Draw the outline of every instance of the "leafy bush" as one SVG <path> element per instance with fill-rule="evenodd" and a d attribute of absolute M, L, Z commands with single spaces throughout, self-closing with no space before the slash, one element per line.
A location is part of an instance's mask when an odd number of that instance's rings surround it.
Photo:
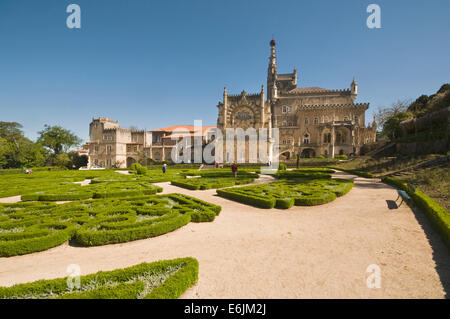
<path fill-rule="evenodd" d="M 343 160 L 347 160 L 348 158 L 348 156 L 346 155 L 337 155 L 336 154 L 335 159 Z"/>
<path fill-rule="evenodd" d="M 49 280 L 41 280 L 29 283 L 15 285 L 11 287 L 0 287 L 0 299 L 28 299 L 32 298 L 43 299 L 53 298 L 66 299 L 176 299 L 198 280 L 198 260 L 189 257 L 170 260 L 160 261 L 149 263 L 143 263 L 130 267 L 106 272 L 102 271 L 80 277 L 80 287 L 71 289 L 67 286 L 67 278 L 61 278 Z"/>
<path fill-rule="evenodd" d="M 136 171 L 144 166 L 140 165 L 142 164 L 136 163 L 132 163 L 130 166 L 130 170 L 135 171 Z"/>
<path fill-rule="evenodd" d="M 284 163 L 280 163 L 279 166 L 278 171 L 286 171 L 287 168 L 285 164 Z"/>

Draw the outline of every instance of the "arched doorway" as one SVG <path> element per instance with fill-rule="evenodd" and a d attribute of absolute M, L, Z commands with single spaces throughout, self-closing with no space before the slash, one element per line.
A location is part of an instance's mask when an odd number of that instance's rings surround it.
<path fill-rule="evenodd" d="M 304 149 L 301 154 L 301 157 L 304 158 L 311 158 L 315 157 L 315 151 L 312 149 Z"/>
<path fill-rule="evenodd" d="M 289 160 L 291 158 L 290 153 L 291 152 L 288 151 L 281 153 L 280 156 L 282 160 Z"/>
<path fill-rule="evenodd" d="M 136 163 L 136 160 L 134 158 L 130 157 L 128 157 L 127 160 L 127 167 L 129 167 L 134 163 Z"/>

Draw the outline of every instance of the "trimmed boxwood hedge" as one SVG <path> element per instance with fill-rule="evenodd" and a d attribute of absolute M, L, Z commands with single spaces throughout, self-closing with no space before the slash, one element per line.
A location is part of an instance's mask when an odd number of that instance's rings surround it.
<path fill-rule="evenodd" d="M 299 206 L 309 206 L 325 204 L 349 192 L 353 186 L 353 181 L 340 179 L 283 179 L 273 183 L 250 186 L 233 188 L 219 189 L 216 191 L 219 196 L 253 206 L 261 208 L 273 208 L 288 209 L 294 205 Z"/>
<path fill-rule="evenodd" d="M 450 214 L 445 208 L 441 206 L 435 201 L 430 197 L 417 189 L 413 189 L 405 182 L 401 180 L 395 178 L 387 177 L 383 177 L 382 180 L 384 183 L 389 184 L 407 192 L 415 204 L 423 211 L 440 234 L 443 240 L 447 245 L 450 249 Z"/>
<path fill-rule="evenodd" d="M 143 263 L 126 268 L 106 272 L 102 271 L 80 277 L 80 288 L 68 289 L 67 278 L 61 278 L 49 280 L 41 280 L 29 283 L 15 285 L 11 287 L 0 287 L 0 299 L 23 299 L 32 298 L 45 299 L 49 298 L 68 299 L 134 299 L 138 298 L 155 299 L 176 299 L 198 280 L 198 261 L 190 257 L 160 261 L 149 263 Z M 155 282 L 162 282 L 156 286 Z"/>
<path fill-rule="evenodd" d="M 133 196 L 146 195 L 150 195 L 162 192 L 162 188 L 146 182 L 130 181 L 128 182 L 106 182 L 94 183 L 86 186 L 76 185 L 77 184 L 63 186 L 57 189 L 39 191 L 34 193 L 26 194 L 21 196 L 21 201 L 67 201 L 82 200 L 92 198 L 107 198 Z"/>
<path fill-rule="evenodd" d="M 213 170 L 208 170 L 204 171 L 188 172 L 180 174 L 186 176 L 200 176 L 194 178 L 176 179 L 171 181 L 172 185 L 180 187 L 191 190 L 200 190 L 215 189 L 234 186 L 239 185 L 249 184 L 253 182 L 259 175 L 254 173 L 250 173 L 245 171 L 238 173 L 236 178 L 233 177 L 231 171 Z"/>
<path fill-rule="evenodd" d="M 0 257 L 20 255 L 43 250 L 59 245 L 70 239 L 75 240 L 82 245 L 91 246 L 118 243 L 158 236 L 174 230 L 183 226 L 190 222 L 212 222 L 219 213 L 222 207 L 185 195 L 175 194 L 105 199 L 97 199 L 74 202 L 58 205 L 43 202 L 8 204 L 0 204 Z"/>

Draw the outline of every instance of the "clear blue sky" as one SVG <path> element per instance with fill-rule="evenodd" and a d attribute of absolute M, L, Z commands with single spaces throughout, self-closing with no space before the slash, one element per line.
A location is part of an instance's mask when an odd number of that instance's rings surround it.
<path fill-rule="evenodd" d="M 354 75 L 359 83 L 358 102 L 370 102 L 369 119 L 379 106 L 387 106 L 399 99 L 415 98 L 422 94 L 433 94 L 444 82 L 450 82 L 450 0 L 419 1 L 341 0 L 280 1 L 242 0 L 238 1 L 194 0 L 185 1 L 109 0 L 41 0 L 37 1 L 1 0 L 0 5 L 0 120 L 22 122 L 26 136 L 34 139 L 45 124 L 60 125 L 71 130 L 84 139 L 88 139 L 88 126 L 92 117 L 105 116 L 119 121 L 121 125 L 151 129 L 178 124 L 193 124 L 194 119 L 202 119 L 205 125 L 216 125 L 217 105 L 222 95 L 223 87 L 227 85 L 229 93 L 258 92 L 265 81 L 272 33 L 277 41 L 278 71 L 282 73 L 291 72 L 295 65 L 299 73 L 299 86 L 317 86 L 335 89 L 348 88 Z M 82 12 L 82 28 L 78 30 L 66 28 L 66 6 L 72 2 L 80 5 Z M 372 3 L 380 4 L 382 11 L 382 29 L 368 29 L 366 7 Z"/>

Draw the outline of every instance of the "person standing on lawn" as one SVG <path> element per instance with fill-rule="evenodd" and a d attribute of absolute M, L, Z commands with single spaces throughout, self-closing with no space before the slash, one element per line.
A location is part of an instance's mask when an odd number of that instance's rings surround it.
<path fill-rule="evenodd" d="M 238 167 L 236 163 L 235 161 L 231 167 L 233 174 L 234 178 L 235 178 L 237 177 L 237 173 Z"/>
<path fill-rule="evenodd" d="M 163 173 L 165 173 L 167 168 L 167 165 L 165 164 L 163 164 L 162 169 Z"/>
<path fill-rule="evenodd" d="M 297 155 L 297 159 L 296 168 L 299 169 L 300 163 L 300 157 L 301 156 Z"/>

